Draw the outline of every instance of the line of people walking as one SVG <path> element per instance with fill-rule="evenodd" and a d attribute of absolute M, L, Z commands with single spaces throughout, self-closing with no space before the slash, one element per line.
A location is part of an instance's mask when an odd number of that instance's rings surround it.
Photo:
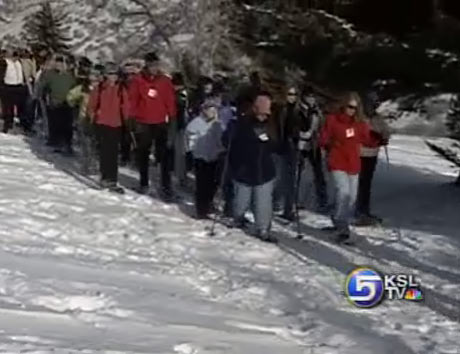
<path fill-rule="evenodd" d="M 287 85 L 281 99 L 274 99 L 271 93 L 265 90 L 257 73 L 251 74 L 249 82 L 234 90 L 224 84 L 205 77 L 195 92 L 189 92 L 180 72 L 170 76 L 163 72 L 160 58 L 153 52 L 146 54 L 142 60 L 130 60 L 120 65 L 111 62 L 96 66 L 84 57 L 74 61 L 63 55 L 55 55 L 38 60 L 28 57 L 37 67 L 26 75 L 24 63 L 9 48 L 0 61 L 1 97 L 5 134 L 11 130 L 14 116 L 18 116 L 24 133 L 33 133 L 39 123 L 44 127 L 47 147 L 70 158 L 77 154 L 81 163 L 81 174 L 92 175 L 99 161 L 100 188 L 121 194 L 125 192 L 118 182 L 118 166 L 135 163 L 139 173 L 137 192 L 149 195 L 151 191 L 151 166 L 153 160 L 160 170 L 159 196 L 168 203 L 177 200 L 176 188 L 186 187 L 189 179 L 194 177 L 196 218 L 206 220 L 219 213 L 216 196 L 220 188 L 224 205 L 222 216 L 231 218 L 233 226 L 247 229 L 246 214 L 250 208 L 254 216 L 254 234 L 264 241 L 277 242 L 270 232 L 275 213 L 288 222 L 298 221 L 300 207 L 307 203 L 299 192 L 306 183 L 301 172 L 308 168 L 313 172 L 315 209 L 320 213 L 330 213 L 338 243 L 349 240 L 351 223 L 366 225 L 381 221 L 371 214 L 370 201 L 372 181 L 380 147 L 389 144 L 389 129 L 375 111 L 377 101 L 363 107 L 359 94 L 346 94 L 332 114 L 324 115 L 312 88 Z M 31 108 L 26 115 L 22 104 L 29 99 Z M 328 182 L 334 185 L 333 194 L 328 196 Z M 323 169 L 326 161 L 330 174 Z"/>

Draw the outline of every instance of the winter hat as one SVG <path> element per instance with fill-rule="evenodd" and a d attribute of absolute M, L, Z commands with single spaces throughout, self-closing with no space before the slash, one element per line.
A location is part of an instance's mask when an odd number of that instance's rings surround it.
<path fill-rule="evenodd" d="M 118 65 L 113 62 L 107 62 L 105 66 L 105 71 L 106 75 L 114 74 L 118 74 L 119 73 L 119 69 Z"/>
<path fill-rule="evenodd" d="M 103 75 L 105 72 L 105 66 L 101 64 L 96 64 L 93 69 L 98 75 Z"/>
<path fill-rule="evenodd" d="M 175 72 L 172 77 L 172 81 L 175 86 L 183 86 L 184 84 L 184 79 L 182 73 L 178 72 Z"/>
<path fill-rule="evenodd" d="M 159 61 L 159 59 L 158 55 L 154 52 L 148 52 L 144 57 L 145 64 L 146 63 L 153 63 Z"/>
<path fill-rule="evenodd" d="M 212 98 L 208 98 L 202 103 L 201 108 L 204 110 L 212 107 L 217 108 L 219 107 L 220 103 L 218 99 L 214 97 L 210 97 Z"/>
<path fill-rule="evenodd" d="M 92 63 L 89 58 L 85 57 L 81 57 L 79 60 L 79 66 L 81 67 L 90 68 L 92 65 Z"/>
<path fill-rule="evenodd" d="M 269 96 L 261 95 L 259 95 L 255 100 L 253 106 L 257 114 L 262 114 L 271 115 L 271 100 Z"/>

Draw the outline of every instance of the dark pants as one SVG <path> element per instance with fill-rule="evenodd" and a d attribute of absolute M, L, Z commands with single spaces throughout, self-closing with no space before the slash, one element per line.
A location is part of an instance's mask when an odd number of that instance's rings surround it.
<path fill-rule="evenodd" d="M 31 131 L 33 130 L 36 118 L 36 114 L 38 103 L 37 105 L 37 100 L 34 99 L 30 96 L 28 96 L 26 100 L 25 108 L 25 112 L 22 118 L 21 124 L 23 128 L 26 132 Z"/>
<path fill-rule="evenodd" d="M 121 128 L 116 128 L 103 125 L 96 125 L 96 129 L 99 146 L 99 157 L 101 180 L 104 181 L 116 183 L 118 179 L 118 154 L 121 137 Z"/>
<path fill-rule="evenodd" d="M 130 161 L 131 155 L 131 143 L 132 143 L 129 129 L 126 125 L 122 127 L 121 132 L 121 141 L 120 148 L 121 160 L 123 163 L 127 163 Z"/>
<path fill-rule="evenodd" d="M 73 129 L 73 112 L 71 108 L 65 103 L 58 106 L 48 108 L 48 121 L 49 137 L 48 144 L 54 146 L 64 146 L 70 149 L 72 145 Z"/>
<path fill-rule="evenodd" d="M 290 215 L 293 213 L 295 202 L 296 174 L 298 159 L 298 154 L 296 150 L 292 148 L 282 154 L 276 156 L 277 166 L 277 181 L 275 189 L 274 200 L 275 206 L 279 209 L 281 202 L 284 202 L 284 215 Z"/>
<path fill-rule="evenodd" d="M 195 195 L 195 199 L 197 215 L 199 217 L 205 217 L 211 210 L 212 203 L 218 188 L 220 179 L 219 172 L 220 170 L 218 161 L 213 162 L 209 162 L 199 159 L 195 159 L 194 163 L 195 167 L 196 186 Z"/>
<path fill-rule="evenodd" d="M 357 204 L 357 213 L 361 215 L 370 215 L 370 205 L 371 197 L 372 183 L 378 159 L 377 157 L 361 157 L 361 171 L 359 177 L 359 182 Z"/>
<path fill-rule="evenodd" d="M 227 216 L 233 216 L 234 190 L 234 186 L 233 179 L 231 171 L 230 166 L 227 165 L 225 169 L 225 158 L 224 156 L 223 169 L 223 173 L 226 173 L 223 177 L 223 186 L 222 186 L 225 205 L 224 208 L 224 214 Z"/>
<path fill-rule="evenodd" d="M 2 106 L 4 118 L 4 126 L 3 130 L 6 134 L 13 126 L 14 122 L 14 108 L 16 107 L 17 112 L 17 116 L 21 119 L 21 123 L 22 122 L 24 114 L 27 97 L 28 93 L 26 87 L 21 85 L 6 85 L 2 87 Z"/>
<path fill-rule="evenodd" d="M 319 207 L 325 207 L 327 204 L 327 188 L 323 168 L 321 151 L 319 147 L 306 152 L 306 155 L 313 170 L 315 190 L 316 194 L 316 200 Z"/>
<path fill-rule="evenodd" d="M 149 184 L 149 159 L 153 142 L 155 140 L 155 157 L 159 160 L 161 168 L 161 185 L 164 193 L 171 193 L 171 170 L 170 161 L 167 157 L 167 145 L 168 133 L 167 124 L 146 124 L 138 123 L 136 129 L 137 151 L 137 160 L 140 176 L 140 183 L 141 187 L 147 187 Z"/>

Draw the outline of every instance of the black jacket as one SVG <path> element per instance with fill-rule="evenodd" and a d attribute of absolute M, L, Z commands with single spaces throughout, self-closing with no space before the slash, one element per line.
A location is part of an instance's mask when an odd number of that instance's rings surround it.
<path fill-rule="evenodd" d="M 181 91 L 176 91 L 177 112 L 176 121 L 176 128 L 178 131 L 183 130 L 185 129 L 188 123 L 188 104 L 187 91 L 183 90 L 179 90 Z"/>
<path fill-rule="evenodd" d="M 4 85 L 4 81 L 7 68 L 7 63 L 5 59 L 4 58 L 0 58 L 0 86 L 2 86 Z"/>
<path fill-rule="evenodd" d="M 301 115 L 299 107 L 296 104 L 292 105 L 286 104 L 276 108 L 276 131 L 278 144 L 277 151 L 280 154 L 285 154 L 294 149 L 297 144 L 299 136 L 301 121 Z"/>
<path fill-rule="evenodd" d="M 258 186 L 266 183 L 272 180 L 276 177 L 276 171 L 273 157 L 276 147 L 275 142 L 269 137 L 268 122 L 259 122 L 251 117 L 241 117 L 235 127 L 231 144 L 230 155 L 230 166 L 233 179 L 237 182 L 252 186 Z"/>

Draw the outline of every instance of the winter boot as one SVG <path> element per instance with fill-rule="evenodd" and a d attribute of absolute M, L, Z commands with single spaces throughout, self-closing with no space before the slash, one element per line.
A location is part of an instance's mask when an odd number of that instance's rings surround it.
<path fill-rule="evenodd" d="M 269 231 L 262 231 L 260 230 L 256 232 L 256 237 L 265 242 L 270 243 L 276 244 L 278 243 L 278 239 L 272 235 Z"/>
<path fill-rule="evenodd" d="M 108 187 L 108 190 L 113 193 L 121 194 L 125 194 L 125 192 L 124 188 L 121 187 L 116 184 L 112 184 L 112 185 Z"/>

